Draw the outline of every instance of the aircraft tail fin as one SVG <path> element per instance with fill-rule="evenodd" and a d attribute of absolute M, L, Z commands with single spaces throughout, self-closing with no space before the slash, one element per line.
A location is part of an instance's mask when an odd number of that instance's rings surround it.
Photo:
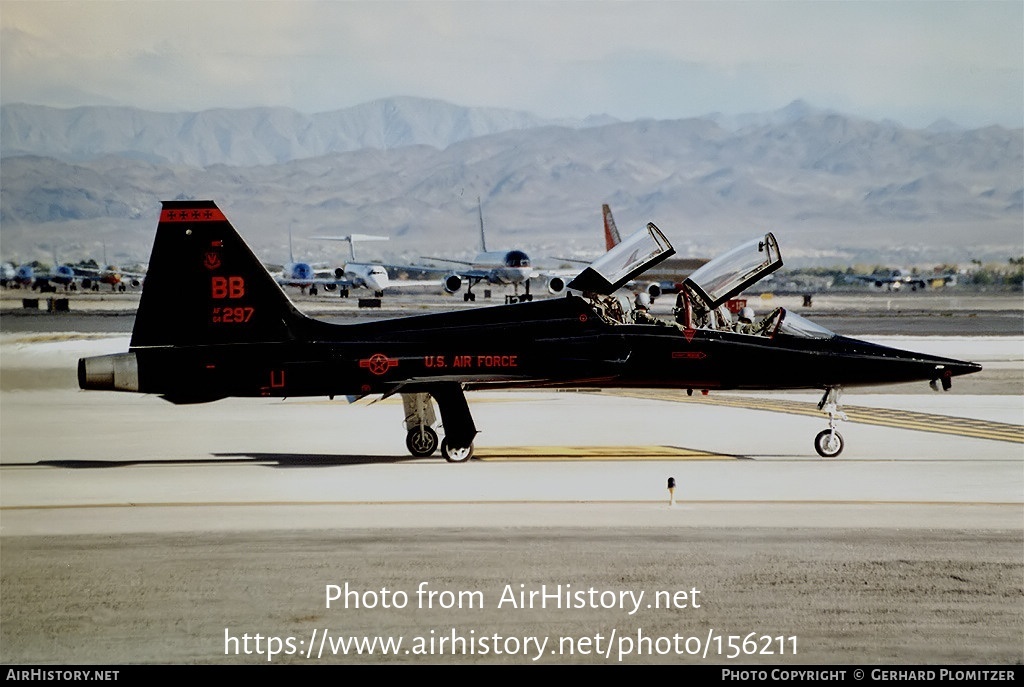
<path fill-rule="evenodd" d="M 348 242 L 350 247 L 350 257 L 354 263 L 357 259 L 355 253 L 355 243 L 369 241 L 386 241 L 390 238 L 385 236 L 362 234 L 351 234 L 344 236 L 317 236 L 309 237 L 313 240 L 323 240 Z"/>
<path fill-rule="evenodd" d="M 479 195 L 478 198 L 478 209 L 479 221 L 481 240 L 481 248 L 482 252 L 487 252 L 485 233 L 484 228 L 484 224 L 482 214 L 482 205 Z"/>
<path fill-rule="evenodd" d="M 614 220 L 612 213 L 608 204 L 604 204 L 602 208 L 604 223 L 604 230 L 606 245 L 606 251 L 610 250 L 620 243 L 621 239 Z"/>
<path fill-rule="evenodd" d="M 131 340 L 131 347 L 181 346 L 284 341 L 294 339 L 296 329 L 306 318 L 294 306 L 214 202 L 207 201 L 164 201 Z"/>

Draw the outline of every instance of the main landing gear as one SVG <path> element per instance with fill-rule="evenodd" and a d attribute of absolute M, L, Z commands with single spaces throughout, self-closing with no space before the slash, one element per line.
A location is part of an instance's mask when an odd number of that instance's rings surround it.
<path fill-rule="evenodd" d="M 482 280 L 480 279 L 475 279 L 472 277 L 467 277 L 467 288 L 465 293 L 463 294 L 464 302 L 476 302 L 476 294 L 472 293 L 472 288 Z M 488 297 L 490 295 L 484 294 Z"/>
<path fill-rule="evenodd" d="M 426 457 L 432 455 L 437 449 L 439 445 L 438 435 L 433 428 L 437 420 L 430 394 L 424 393 L 415 394 L 402 394 L 403 404 L 405 412 L 406 446 L 410 454 L 415 457 Z"/>
<path fill-rule="evenodd" d="M 461 463 L 466 462 L 472 457 L 474 449 L 472 443 L 465 447 L 456 447 L 449 444 L 446 437 L 441 443 L 441 452 L 447 461 L 453 463 Z"/>
<path fill-rule="evenodd" d="M 818 433 L 814 440 L 815 451 L 822 457 L 829 458 L 838 456 L 844 448 L 844 441 L 842 436 L 836 429 L 837 420 L 847 420 L 847 415 L 838 409 L 838 401 L 841 390 L 839 387 L 828 387 L 826 391 L 818 405 L 818 410 L 823 410 L 829 415 L 829 428 Z"/>
<path fill-rule="evenodd" d="M 530 291 L 530 284 L 529 280 L 525 280 L 525 292 L 521 297 L 518 293 L 518 285 L 514 284 L 514 295 L 505 295 L 505 304 L 513 304 L 523 302 L 530 302 L 534 299 Z"/>
<path fill-rule="evenodd" d="M 405 412 L 406 446 L 413 457 L 426 457 L 432 455 L 439 447 L 437 434 L 434 427 L 438 420 L 431 400 L 436 400 L 441 413 L 446 436 L 440 443 L 441 454 L 449 463 L 466 463 L 473 455 L 473 439 L 477 432 L 461 385 L 453 382 L 433 385 L 428 392 L 407 393 L 402 395 Z"/>

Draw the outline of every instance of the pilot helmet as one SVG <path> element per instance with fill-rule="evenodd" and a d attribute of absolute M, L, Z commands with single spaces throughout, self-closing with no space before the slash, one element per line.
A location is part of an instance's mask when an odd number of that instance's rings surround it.
<path fill-rule="evenodd" d="M 649 294 L 646 292 L 641 292 L 636 295 L 635 303 L 636 307 L 646 310 L 650 309 L 650 304 L 651 302 Z"/>
<path fill-rule="evenodd" d="M 752 322 L 755 316 L 753 308 L 747 306 L 742 308 L 739 317 L 740 321 Z"/>

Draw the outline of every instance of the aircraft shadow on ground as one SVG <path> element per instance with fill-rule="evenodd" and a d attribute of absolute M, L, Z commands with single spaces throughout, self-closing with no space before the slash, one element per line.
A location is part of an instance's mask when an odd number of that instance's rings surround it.
<path fill-rule="evenodd" d="M 372 465 L 435 462 L 439 464 L 445 462 L 439 456 L 425 457 L 368 455 L 239 452 L 235 453 L 213 453 L 211 458 L 181 459 L 119 460 L 44 460 L 33 463 L 8 463 L 3 467 L 18 467 L 33 466 L 72 469 L 110 469 L 134 467 L 183 466 L 187 467 L 237 465 L 261 465 L 274 468 L 298 468 Z M 776 453 L 763 456 L 751 454 L 720 454 L 717 459 L 725 457 L 735 460 L 756 460 L 760 457 L 777 457 Z M 528 458 L 523 462 L 534 462 Z M 684 459 L 691 462 L 695 459 Z"/>
<path fill-rule="evenodd" d="M 146 466 L 218 466 L 235 464 L 240 465 L 264 465 L 268 467 L 283 468 L 333 467 L 353 465 L 392 464 L 429 460 L 410 456 L 338 455 L 318 454 L 264 453 L 214 453 L 210 459 L 149 460 L 52 460 L 38 461 L 35 465 L 39 466 L 72 469 L 107 469 Z"/>

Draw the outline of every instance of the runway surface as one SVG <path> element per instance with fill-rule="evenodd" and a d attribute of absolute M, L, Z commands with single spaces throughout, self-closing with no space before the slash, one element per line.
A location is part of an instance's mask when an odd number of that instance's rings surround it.
<path fill-rule="evenodd" d="M 400 402 L 239 399 L 176 407 L 154 397 L 76 390 L 74 364 L 79 356 L 125 350 L 125 334 L 11 331 L 0 321 L 0 618 L 0 660 L 6 663 L 250 663 L 282 662 L 461 663 L 1021 663 L 1024 648 L 1024 336 L 873 336 L 881 342 L 983 363 L 984 372 L 955 382 L 950 393 L 933 393 L 922 383 L 845 393 L 844 450 L 838 459 L 818 458 L 811 440 L 826 424 L 815 393 L 743 394 L 739 393 L 481 392 L 467 396 L 479 429 L 476 459 L 463 466 L 406 455 Z M 449 633 L 571 638 L 578 650 L 596 629 L 603 634 L 648 632 L 658 636 L 762 635 L 800 638 L 797 652 L 767 654 L 587 653 L 509 651 L 305 656 L 313 630 L 408 639 Z M 516 590 L 559 585 L 617 591 L 703 590 L 704 606 L 630 614 L 611 608 L 516 609 L 495 603 L 508 583 Z M 404 590 L 413 601 L 405 610 L 327 608 L 325 586 L 347 583 L 362 590 Z M 416 606 L 415 590 L 423 583 L 434 590 L 480 590 L 487 603 L 480 611 Z M 304 649 L 288 654 L 230 652 L 235 632 L 294 638 Z M 676 478 L 675 505 L 669 505 L 666 478 Z"/>
<path fill-rule="evenodd" d="M 173 407 L 158 399 L 114 394 L 45 391 L 20 393 L 18 403 L 3 406 L 2 534 L 75 534 L 99 526 L 118 532 L 174 529 L 174 518 L 120 517 L 122 509 L 160 508 L 185 518 L 190 505 L 231 510 L 249 505 L 260 509 L 238 522 L 228 513 L 206 525 L 213 528 L 432 526 L 408 506 L 465 505 L 481 512 L 489 504 L 502 505 L 501 515 L 470 518 L 472 526 L 542 525 L 529 506 L 541 504 L 598 504 L 633 511 L 619 526 L 652 526 L 677 521 L 691 525 L 790 523 L 795 506 L 813 509 L 819 522 L 834 508 L 845 525 L 885 525 L 890 515 L 871 509 L 851 518 L 850 507 L 921 506 L 926 516 L 908 519 L 907 526 L 961 526 L 1013 527 L 1020 524 L 1024 491 L 1019 397 L 858 396 L 841 428 L 848 446 L 839 458 L 823 460 L 814 452 L 810 440 L 826 423 L 812 401 L 725 394 L 696 398 L 632 398 L 612 393 L 476 393 L 469 397 L 479 427 L 478 458 L 467 465 L 446 464 L 441 458 L 412 459 L 405 453 L 400 402 L 348 404 L 323 400 L 225 400 L 209 406 Z M 677 510 L 665 510 L 667 476 L 679 481 Z M 722 509 L 733 503 L 755 519 L 721 520 Z M 570 524 L 588 525 L 595 513 L 584 510 Z M 703 521 L 700 505 L 714 505 L 716 514 Z M 346 505 L 345 519 L 321 512 Z M 964 404 L 985 418 L 959 416 Z M 394 517 L 380 520 L 381 506 L 391 506 Z M 373 514 L 361 517 L 353 506 L 371 507 Z M 293 516 L 282 519 L 275 510 L 290 507 Z M 773 505 L 785 506 L 776 522 Z M 916 404 L 928 413 L 904 410 Z"/>
<path fill-rule="evenodd" d="M 815 392 L 766 394 L 722 393 L 689 396 L 679 391 L 531 392 L 473 392 L 468 397 L 479 428 L 476 459 L 469 465 L 449 465 L 438 457 L 414 460 L 406 454 L 400 400 L 347 402 L 322 399 L 233 399 L 193 406 L 174 406 L 155 397 L 77 390 L 75 368 L 78 357 L 126 350 L 128 337 L 118 334 L 0 333 L 0 509 L 2 535 L 80 533 L 102 521 L 112 531 L 174 530 L 175 519 L 103 517 L 122 508 L 171 508 L 181 518 L 192 504 L 205 508 L 255 506 L 266 517 L 220 518 L 208 527 L 266 527 L 431 526 L 415 514 L 402 518 L 410 505 L 458 504 L 487 511 L 483 504 L 504 504 L 501 518 L 473 517 L 472 525 L 529 525 L 545 521 L 520 504 L 596 503 L 645 510 L 618 524 L 644 526 L 673 521 L 677 514 L 662 512 L 668 475 L 680 481 L 678 507 L 715 506 L 707 525 L 722 523 L 717 513 L 730 504 L 762 506 L 754 518 L 759 525 L 772 522 L 771 504 L 785 505 L 779 522 L 791 522 L 794 506 L 804 504 L 820 512 L 838 508 L 849 525 L 890 522 L 876 507 L 851 520 L 845 511 L 859 504 L 928 507 L 921 524 L 956 526 L 972 507 L 971 524 L 987 521 L 991 527 L 1020 527 L 1024 490 L 1024 337 L 870 337 L 880 343 L 983 363 L 983 372 L 957 380 L 951 393 L 934 393 L 923 384 L 850 391 L 842 398 L 848 421 L 838 425 L 848 446 L 840 457 L 822 461 L 812 449 L 811 438 L 827 425 Z M 299 517 L 281 518 L 272 510 L 308 503 Z M 320 508 L 346 506 L 346 518 L 319 518 Z M 373 517 L 353 516 L 354 505 L 375 504 Z M 686 524 L 703 523 L 699 513 L 687 512 Z M 573 524 L 587 524 L 596 515 L 582 514 Z M 394 507 L 390 518 L 379 518 L 383 506 Z"/>

